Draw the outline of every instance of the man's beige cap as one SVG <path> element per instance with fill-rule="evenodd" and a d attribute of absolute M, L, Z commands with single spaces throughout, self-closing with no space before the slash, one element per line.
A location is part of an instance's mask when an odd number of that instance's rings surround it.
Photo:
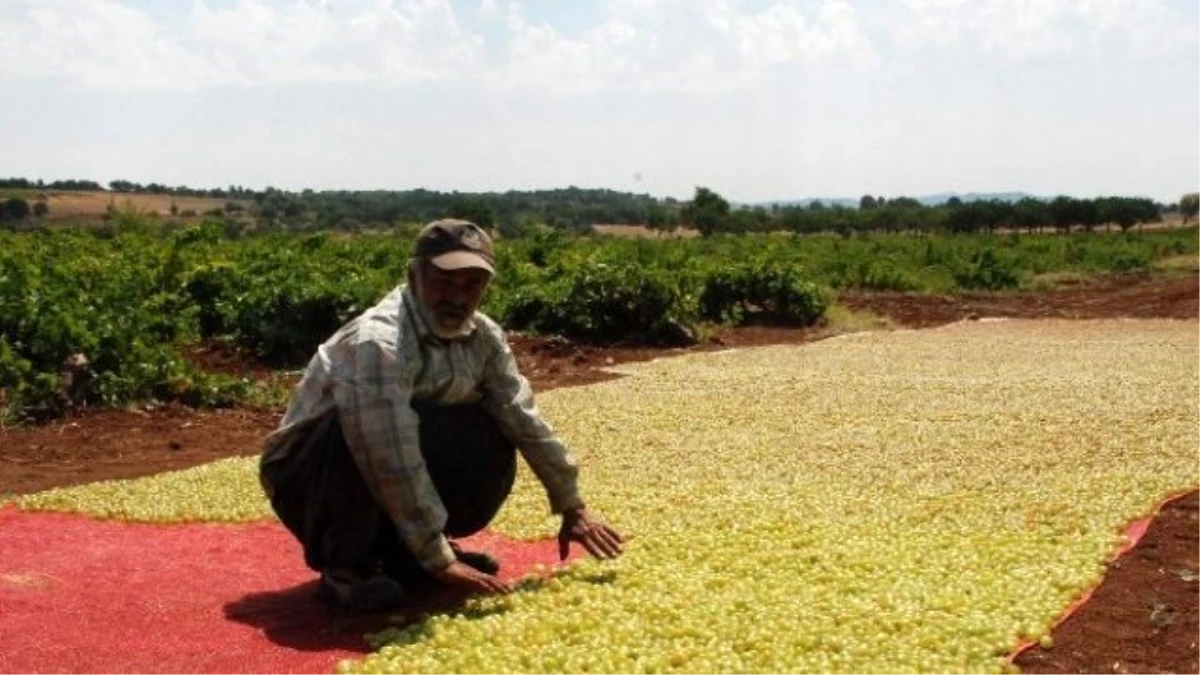
<path fill-rule="evenodd" d="M 423 227 L 416 239 L 416 255 L 428 259 L 436 266 L 444 270 L 454 270 L 468 268 L 479 268 L 485 270 L 491 274 L 495 273 L 493 244 L 488 234 L 480 227 L 469 221 L 453 219 L 445 219 L 432 222 Z"/>

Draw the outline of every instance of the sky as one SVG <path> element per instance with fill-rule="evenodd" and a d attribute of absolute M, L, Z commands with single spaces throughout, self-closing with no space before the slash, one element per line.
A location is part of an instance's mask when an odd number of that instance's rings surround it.
<path fill-rule="evenodd" d="M 1196 0 L 238 0 L 2 0 L 0 18 L 0 175 L 49 180 L 73 178 L 206 187 L 432 190 L 471 192 L 585 187 L 687 199 L 702 185 L 738 203 L 809 198 L 1018 191 L 1045 196 L 1141 195 L 1169 203 L 1200 186 L 1200 17 Z"/>

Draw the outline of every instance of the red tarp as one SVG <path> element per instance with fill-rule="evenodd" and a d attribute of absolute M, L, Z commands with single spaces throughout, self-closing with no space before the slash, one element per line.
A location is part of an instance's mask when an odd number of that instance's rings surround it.
<path fill-rule="evenodd" d="M 369 652 L 362 635 L 388 627 L 388 615 L 358 616 L 330 608 L 316 598 L 316 575 L 304 566 L 299 545 L 278 523 L 154 525 L 95 520 L 80 516 L 22 512 L 0 508 L 0 672 L 280 672 L 331 672 L 337 661 Z M 463 541 L 465 548 L 489 551 L 503 562 L 502 579 L 524 576 L 536 564 L 557 564 L 557 543 L 553 540 L 531 543 L 514 541 L 486 532 Z M 453 602 L 449 598 L 424 600 L 422 609 Z"/>
<path fill-rule="evenodd" d="M 316 576 L 304 566 L 299 546 L 279 523 L 150 525 L 97 520 L 71 515 L 20 512 L 12 508 L 0 509 L 0 672 L 225 672 L 331 672 L 338 661 L 368 652 L 363 635 L 389 626 L 388 615 L 361 616 L 329 608 L 316 598 Z M 512 579 L 530 572 L 536 564 L 553 565 L 558 561 L 556 541 L 519 542 L 486 532 L 463 541 L 465 548 L 489 551 L 503 562 L 502 578 Z M 1132 547 L 1145 533 L 1150 517 L 1133 522 L 1127 530 L 1128 544 L 1113 557 Z M 418 610 L 448 605 L 453 599 L 434 598 L 423 601 Z M 1066 611 L 1060 621 L 1085 602 L 1090 592 Z"/>
<path fill-rule="evenodd" d="M 1124 543 L 1110 556 L 1109 560 L 1113 561 L 1133 549 L 1146 533 L 1151 523 L 1153 516 L 1171 501 L 1185 497 L 1188 493 L 1180 493 L 1171 496 L 1159 503 L 1150 516 L 1143 517 L 1129 523 L 1124 531 Z M 1078 598 L 1055 620 L 1054 625 L 1056 627 L 1079 610 L 1090 598 L 1096 589 L 1092 588 L 1087 590 Z M 1038 645 L 1038 640 L 1026 640 L 1013 651 L 1008 660 L 1012 663 L 1024 652 Z"/>

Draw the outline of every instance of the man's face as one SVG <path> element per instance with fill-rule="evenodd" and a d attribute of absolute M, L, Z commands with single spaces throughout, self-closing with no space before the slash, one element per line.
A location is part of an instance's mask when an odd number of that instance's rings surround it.
<path fill-rule="evenodd" d="M 491 276 L 487 271 L 477 268 L 467 268 L 455 270 L 443 270 L 430 262 L 424 261 L 419 265 L 420 277 L 416 288 L 419 298 L 437 324 L 436 328 L 445 333 L 453 333 L 460 329 L 478 308 Z"/>

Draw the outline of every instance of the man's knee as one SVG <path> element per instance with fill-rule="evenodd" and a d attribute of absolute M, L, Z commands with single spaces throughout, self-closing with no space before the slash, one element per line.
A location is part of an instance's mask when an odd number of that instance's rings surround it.
<path fill-rule="evenodd" d="M 516 449 L 489 414 L 478 404 L 454 406 L 413 405 L 421 419 L 421 444 L 428 471 L 447 511 L 448 518 L 446 533 L 451 536 L 466 536 L 484 528 L 493 518 L 512 490 L 516 468 Z"/>

